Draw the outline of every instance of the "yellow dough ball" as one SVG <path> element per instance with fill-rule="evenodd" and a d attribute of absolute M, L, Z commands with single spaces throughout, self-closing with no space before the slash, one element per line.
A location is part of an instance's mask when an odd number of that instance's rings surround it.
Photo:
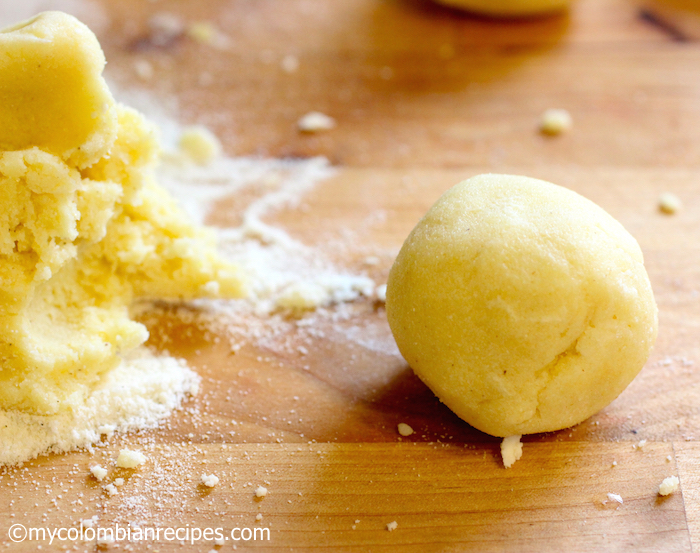
<path fill-rule="evenodd" d="M 563 10 L 567 8 L 569 4 L 569 0 L 435 0 L 439 3 L 449 6 L 462 9 L 473 12 L 495 17 L 519 17 L 545 14 Z"/>
<path fill-rule="evenodd" d="M 481 175 L 460 183 L 445 193 L 419 222 L 405 242 L 391 270 L 388 282 L 386 305 L 388 320 L 400 351 L 415 372 L 449 408 L 471 425 L 489 434 L 500 437 L 562 429 L 581 422 L 613 401 L 642 369 L 657 335 L 657 309 L 639 245 L 620 223 L 595 204 L 572 191 L 546 182 L 519 176 Z"/>

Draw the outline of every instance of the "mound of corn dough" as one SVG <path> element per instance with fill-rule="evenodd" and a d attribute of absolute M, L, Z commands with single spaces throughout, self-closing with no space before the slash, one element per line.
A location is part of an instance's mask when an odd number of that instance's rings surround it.
<path fill-rule="evenodd" d="M 438 3 L 493 17 L 517 17 L 538 15 L 550 13 L 563 10 L 567 8 L 569 4 L 569 0 L 436 0 Z"/>
<path fill-rule="evenodd" d="M 185 299 L 203 296 L 241 296 L 245 290 L 239 270 L 217 257 L 213 233 L 190 224 L 165 191 L 156 185 L 151 172 L 159 151 L 154 131 L 138 113 L 115 102 L 101 75 L 106 60 L 94 34 L 73 17 L 57 12 L 48 12 L 0 32 L 0 292 L 0 408 L 48 415 L 80 404 L 105 373 L 119 364 L 120 355 L 141 345 L 149 335 L 144 326 L 130 319 L 129 308 L 136 298 Z"/>
<path fill-rule="evenodd" d="M 444 194 L 416 226 L 404 244 L 389 274 L 386 305 L 388 320 L 401 353 L 420 378 L 459 416 L 478 429 L 499 437 L 558 430 L 583 421 L 613 401 L 635 377 L 644 364 L 657 335 L 657 309 L 639 245 L 621 224 L 592 202 L 565 188 L 530 178 L 501 175 L 482 175 L 462 182 Z"/>

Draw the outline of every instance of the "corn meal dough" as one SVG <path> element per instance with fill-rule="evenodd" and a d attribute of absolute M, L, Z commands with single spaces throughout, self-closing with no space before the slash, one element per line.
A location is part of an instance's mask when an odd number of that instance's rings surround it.
<path fill-rule="evenodd" d="M 156 185 L 151 172 L 159 151 L 154 131 L 137 112 L 115 102 L 101 74 L 106 60 L 94 34 L 75 18 L 59 12 L 47 12 L 0 32 L 0 330 L 0 408 L 48 415 L 80 404 L 105 373 L 119 364 L 120 355 L 141 345 L 149 336 L 144 326 L 130 319 L 129 308 L 135 298 L 185 299 L 200 296 L 241 296 L 245 290 L 238 270 L 217 257 L 213 233 L 190 224 L 165 191 Z"/>
<path fill-rule="evenodd" d="M 567 8 L 569 4 L 569 0 L 436 0 L 438 3 L 457 8 L 494 17 L 516 17 L 537 15 L 550 13 L 563 10 Z"/>
<path fill-rule="evenodd" d="M 483 432 L 500 437 L 557 430 L 579 423 L 606 406 L 622 392 L 644 365 L 657 334 L 657 310 L 639 245 L 623 226 L 592 202 L 571 191 L 546 182 L 518 176 L 482 175 L 462 182 L 444 194 L 410 233 L 390 271 L 386 305 L 388 319 L 401 353 L 420 378 L 460 417 Z"/>

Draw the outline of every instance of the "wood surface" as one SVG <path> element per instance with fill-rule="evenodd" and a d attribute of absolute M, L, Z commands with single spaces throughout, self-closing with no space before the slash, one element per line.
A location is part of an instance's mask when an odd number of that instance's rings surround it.
<path fill-rule="evenodd" d="M 694 19 L 671 3 L 628 0 L 576 0 L 569 14 L 521 21 L 494 21 L 415 0 L 102 0 L 89 3 L 48 1 L 40 5 L 76 10 L 96 31 L 108 59 L 107 77 L 124 89 L 142 87 L 165 102 L 177 101 L 183 121 L 205 123 L 221 137 L 227 154 L 279 157 L 327 156 L 339 171 L 304 197 L 304 209 L 278 212 L 273 221 L 312 246 L 344 242 L 334 261 L 384 283 L 393 258 L 410 229 L 442 192 L 462 179 L 483 172 L 507 172 L 543 178 L 580 192 L 617 217 L 640 242 L 659 307 L 660 336 L 647 366 L 627 390 L 604 411 L 570 430 L 524 437 L 524 457 L 507 471 L 500 461 L 499 440 L 473 430 L 440 404 L 393 350 L 383 306 L 370 300 L 358 301 L 344 320 L 319 319 L 312 335 L 290 323 L 281 327 L 289 344 L 305 344 L 308 356 L 248 342 L 233 356 L 226 339 L 212 340 L 211 331 L 181 320 L 173 313 L 147 318 L 156 345 L 169 335 L 171 352 L 185 357 L 204 377 L 203 392 L 159 430 L 114 438 L 95 451 L 45 457 L 0 475 L 0 551 L 37 551 L 37 544 L 11 544 L 5 532 L 13 523 L 58 527 L 97 514 L 101 525 L 136 523 L 154 526 L 269 527 L 270 542 L 237 543 L 237 550 L 379 552 L 479 551 L 524 552 L 700 551 L 700 45 Z M 177 14 L 186 21 L 212 20 L 229 40 L 222 49 L 181 37 L 161 47 L 148 42 L 148 17 L 163 10 Z M 109 498 L 87 471 L 97 461 L 107 465 L 123 444 L 148 451 L 149 463 L 135 471 L 123 471 L 126 482 L 118 495 Z M 568 108 L 575 127 L 563 136 L 548 139 L 537 132 L 539 114 L 549 107 Z M 296 119 L 314 109 L 336 118 L 336 130 L 305 136 L 296 130 Z M 118 551 L 211 551 L 210 541 L 192 545 L 173 542 L 122 544 Z M 658 195 L 670 191 L 682 198 L 683 210 L 670 217 L 657 211 Z M 657 495 L 659 482 L 673 473 L 681 478 L 681 491 L 663 499 Z M 209 491 L 196 484 L 202 472 L 218 474 L 222 483 Z M 155 77 L 144 82 L 134 71 L 136 60 L 151 62 Z M 299 58 L 299 70 L 286 74 L 279 63 L 289 53 Z M 409 423 L 417 433 L 401 439 L 395 426 Z M 256 501 L 252 490 L 264 482 L 270 494 Z M 359 330 L 371 334 L 376 343 L 353 339 Z M 72 550 L 96 550 L 93 544 L 65 544 Z M 368 254 L 380 258 L 369 270 L 361 264 Z M 621 494 L 624 504 L 609 501 L 607 493 Z M 43 544 L 43 551 L 62 550 L 60 545 Z M 233 550 L 231 540 L 216 550 Z M 233 209 L 218 216 L 236 218 Z"/>

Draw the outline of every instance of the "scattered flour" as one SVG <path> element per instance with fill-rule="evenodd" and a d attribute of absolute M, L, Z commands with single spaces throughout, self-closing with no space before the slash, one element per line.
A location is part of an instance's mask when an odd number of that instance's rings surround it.
<path fill-rule="evenodd" d="M 16 412 L 0 411 L 0 465 L 16 465 L 44 453 L 64 452 L 89 447 L 100 440 L 103 435 L 108 437 L 117 432 L 125 432 L 155 427 L 175 409 L 179 408 L 185 396 L 198 392 L 200 378 L 183 361 L 165 356 L 158 356 L 144 348 L 137 351 L 107 376 L 101 388 L 95 390 L 84 405 L 74 411 L 52 416 L 40 416 Z"/>

